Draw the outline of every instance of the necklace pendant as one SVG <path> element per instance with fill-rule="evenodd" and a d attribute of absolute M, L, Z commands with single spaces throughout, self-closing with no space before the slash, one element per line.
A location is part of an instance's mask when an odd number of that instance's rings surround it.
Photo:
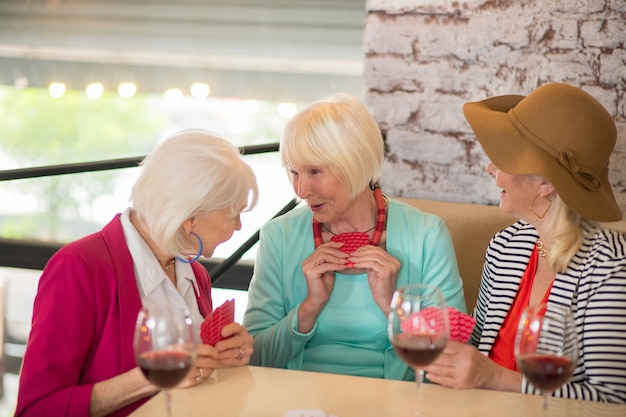
<path fill-rule="evenodd" d="M 173 266 L 175 262 L 175 258 L 171 258 L 166 264 L 162 266 L 163 268 L 166 272 Z"/>
<path fill-rule="evenodd" d="M 547 251 L 547 249 L 545 248 L 543 243 L 541 239 L 537 239 L 536 244 L 537 250 L 539 254 L 542 258 L 545 258 Z"/>

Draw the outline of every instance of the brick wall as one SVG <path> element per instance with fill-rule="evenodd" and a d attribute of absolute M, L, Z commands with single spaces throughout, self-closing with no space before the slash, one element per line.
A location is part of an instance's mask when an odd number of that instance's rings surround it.
<path fill-rule="evenodd" d="M 610 178 L 620 206 L 626 211 L 626 0 L 458 0 L 368 0 L 364 35 L 366 102 L 385 133 L 388 158 L 381 183 L 386 193 L 392 195 L 462 202 L 497 204 L 499 194 L 485 170 L 487 160 L 464 118 L 461 109 L 463 103 L 501 94 L 527 94 L 543 83 L 557 81 L 581 87 L 599 100 L 615 118 L 618 129 L 618 141 L 610 163 Z"/>

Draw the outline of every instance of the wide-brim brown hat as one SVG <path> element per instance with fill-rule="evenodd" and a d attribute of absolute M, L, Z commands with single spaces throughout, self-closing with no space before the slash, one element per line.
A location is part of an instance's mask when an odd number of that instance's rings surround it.
<path fill-rule="evenodd" d="M 588 219 L 598 221 L 617 221 L 623 217 L 616 201 L 608 179 L 608 161 L 615 146 L 617 133 L 613 118 L 597 100 L 581 89 L 563 83 L 550 83 L 540 87 L 527 96 L 509 95 L 494 97 L 477 102 L 466 103 L 463 107 L 464 114 L 486 154 L 499 170 L 512 174 L 537 174 L 547 179 L 554 185 L 563 202 L 578 214 Z"/>

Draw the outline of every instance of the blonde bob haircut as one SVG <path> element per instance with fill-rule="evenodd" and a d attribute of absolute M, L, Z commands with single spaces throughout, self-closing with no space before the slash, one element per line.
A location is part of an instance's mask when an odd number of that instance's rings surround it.
<path fill-rule="evenodd" d="M 280 144 L 280 152 L 283 165 L 289 174 L 290 169 L 301 169 L 307 166 L 328 166 L 331 172 L 346 186 L 350 199 L 354 198 L 365 189 L 377 183 L 381 175 L 384 158 L 384 145 L 380 130 L 376 122 L 363 103 L 350 94 L 339 94 L 313 103 L 294 116 L 285 127 Z"/>
<path fill-rule="evenodd" d="M 184 221 L 203 211 L 229 210 L 233 215 L 238 215 L 240 210 L 249 211 L 258 203 L 258 188 L 255 175 L 251 167 L 244 162 L 238 149 L 229 142 L 206 131 L 194 129 L 182 131 L 171 136 L 141 162 L 142 171 L 132 189 L 130 200 L 133 208 L 146 224 L 155 243 L 168 252 L 180 256 L 186 256 L 185 243 L 186 234 L 182 226 Z"/>

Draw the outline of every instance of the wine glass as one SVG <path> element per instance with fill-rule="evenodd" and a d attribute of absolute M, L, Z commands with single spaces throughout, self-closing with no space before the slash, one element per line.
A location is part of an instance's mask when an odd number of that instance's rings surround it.
<path fill-rule="evenodd" d="M 568 381 L 575 369 L 579 352 L 574 318 L 571 310 L 557 305 L 543 303 L 538 305 L 526 308 L 521 317 L 518 328 L 515 346 L 515 355 L 518 367 L 531 384 L 542 391 L 544 415 L 548 414 L 548 395 Z"/>
<path fill-rule="evenodd" d="M 421 392 L 420 388 L 424 377 L 423 367 L 433 362 L 443 350 L 447 343 L 449 336 L 449 325 L 447 311 L 444 298 L 439 288 L 435 286 L 424 284 L 413 284 L 398 288 L 393 295 L 390 312 L 388 318 L 388 333 L 390 341 L 400 358 L 416 370 L 416 378 L 418 393 L 418 409 L 414 415 L 420 416 Z"/>
<path fill-rule="evenodd" d="M 168 305 L 152 305 L 148 307 L 144 306 L 139 312 L 136 325 L 134 341 L 134 348 L 135 360 L 145 376 L 151 383 L 163 389 L 166 398 L 167 416 L 171 416 L 171 397 L 169 389 L 180 383 L 185 377 L 194 364 L 196 357 L 196 344 L 191 317 L 188 310 Z"/>

